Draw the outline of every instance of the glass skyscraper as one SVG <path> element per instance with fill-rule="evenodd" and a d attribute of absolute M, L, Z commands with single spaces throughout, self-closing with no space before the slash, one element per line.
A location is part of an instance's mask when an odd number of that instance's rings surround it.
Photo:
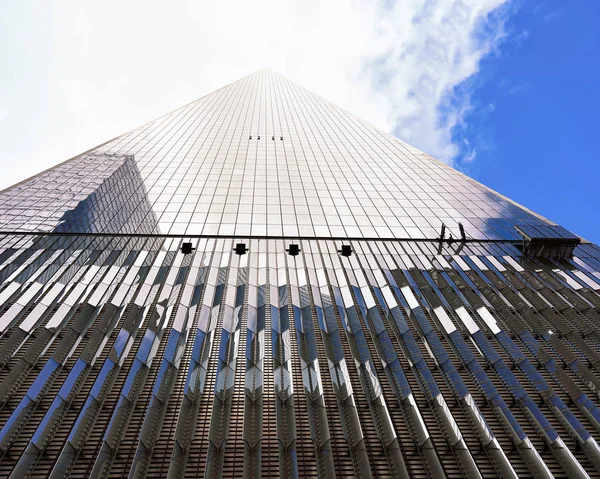
<path fill-rule="evenodd" d="M 600 248 L 268 70 L 261 70 L 10 188 L 0 193 L 0 477 L 184 478 L 271 477 L 528 478 L 600 478 Z"/>

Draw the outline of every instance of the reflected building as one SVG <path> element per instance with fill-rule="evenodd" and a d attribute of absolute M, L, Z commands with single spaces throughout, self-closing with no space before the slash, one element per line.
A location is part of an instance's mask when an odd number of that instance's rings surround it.
<path fill-rule="evenodd" d="M 296 477 L 505 478 L 600 477 L 600 313 L 600 248 L 590 243 L 270 71 L 261 70 L 0 193 L 0 475 L 4 477 L 133 477 Z"/>

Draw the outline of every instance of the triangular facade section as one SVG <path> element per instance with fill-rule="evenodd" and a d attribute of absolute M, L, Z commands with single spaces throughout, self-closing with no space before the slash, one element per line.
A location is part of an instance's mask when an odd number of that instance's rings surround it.
<path fill-rule="evenodd" d="M 0 194 L 1 231 L 134 232 L 197 235 L 348 238 L 438 238 L 443 223 L 457 238 L 461 222 L 469 238 L 478 239 L 519 239 L 514 227 L 518 225 L 544 225 L 550 223 L 405 143 L 374 128 L 341 109 L 269 70 L 261 70 L 16 186 Z"/>

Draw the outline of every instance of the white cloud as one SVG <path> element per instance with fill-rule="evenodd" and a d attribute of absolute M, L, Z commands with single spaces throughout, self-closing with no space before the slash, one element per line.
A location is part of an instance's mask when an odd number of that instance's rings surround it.
<path fill-rule="evenodd" d="M 460 124 L 470 107 L 468 88 L 458 93 L 452 90 L 477 72 L 480 60 L 491 50 L 502 35 L 502 19 L 487 21 L 490 14 L 499 12 L 509 0 L 401 0 L 397 2 L 361 2 L 356 0 L 288 1 L 163 2 L 144 0 L 90 2 L 77 0 L 55 2 L 14 0 L 1 3 L 0 12 L 0 116 L 0 188 L 9 185 L 263 67 L 269 67 L 387 131 L 450 163 L 465 143 L 452 141 L 452 129 Z"/>

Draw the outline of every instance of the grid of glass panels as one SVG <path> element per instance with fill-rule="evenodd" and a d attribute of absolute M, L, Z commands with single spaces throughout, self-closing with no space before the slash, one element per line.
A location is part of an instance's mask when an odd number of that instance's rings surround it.
<path fill-rule="evenodd" d="M 129 188 L 121 179 L 118 188 L 128 191 L 135 205 L 134 211 L 125 207 L 132 204 L 128 195 L 119 194 L 114 208 L 132 219 L 119 222 L 119 228 L 135 229 L 136 224 L 144 224 L 144 232 L 154 231 L 164 234 L 384 238 L 436 238 L 443 223 L 458 237 L 458 222 L 462 222 L 469 237 L 480 239 L 517 239 L 513 225 L 547 223 L 542 219 L 420 151 L 368 125 L 346 112 L 269 70 L 261 70 L 101 146 L 89 154 L 75 159 L 0 194 L 0 228 L 4 231 L 49 231 L 57 226 L 58 218 L 46 211 L 61 202 L 61 215 L 72 209 L 100 187 L 102 179 L 114 173 L 114 165 L 123 166 L 123 158 L 134 158 L 136 172 L 124 180 L 130 182 Z M 93 220 L 70 224 L 68 232 L 98 231 L 115 232 L 115 227 Z M 65 181 L 82 188 L 60 190 L 39 209 L 31 207 Z M 36 189 L 36 197 L 32 199 L 32 184 Z"/>

